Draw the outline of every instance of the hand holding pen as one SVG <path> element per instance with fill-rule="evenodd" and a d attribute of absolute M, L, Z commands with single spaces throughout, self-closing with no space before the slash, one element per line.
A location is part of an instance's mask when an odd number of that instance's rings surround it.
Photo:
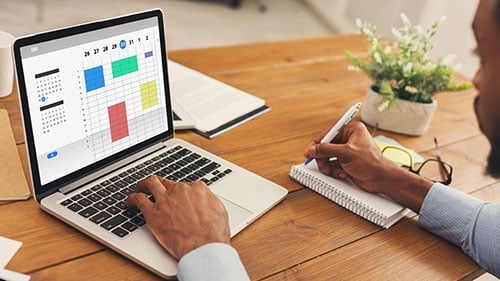
<path fill-rule="evenodd" d="M 351 107 L 349 109 L 338 121 L 328 132 L 321 140 L 320 143 L 328 143 L 332 141 L 346 124 L 354 117 L 359 110 L 361 106 L 361 102 L 360 104 L 359 102 L 357 103 Z M 306 165 L 312 161 L 314 159 L 311 157 L 307 157 L 306 161 L 305 161 L 304 165 Z"/>

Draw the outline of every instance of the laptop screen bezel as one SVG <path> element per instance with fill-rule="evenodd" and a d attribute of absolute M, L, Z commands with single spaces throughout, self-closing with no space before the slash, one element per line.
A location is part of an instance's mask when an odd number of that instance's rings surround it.
<path fill-rule="evenodd" d="M 170 100 L 169 82 L 168 78 L 166 45 L 163 16 L 163 12 L 159 9 L 146 11 L 88 23 L 64 28 L 19 38 L 13 43 L 13 53 L 16 67 L 17 83 L 24 126 L 24 130 L 29 159 L 33 186 L 36 200 L 39 201 L 63 187 L 82 178 L 90 176 L 105 167 L 124 159 L 145 149 L 173 137 L 174 133 L 172 106 Z M 24 76 L 23 63 L 21 53 L 21 48 L 49 41 L 116 26 L 150 18 L 156 18 L 158 23 L 160 41 L 162 69 L 163 72 L 165 107 L 168 122 L 166 131 L 121 151 L 55 180 L 45 184 L 41 184 L 40 173 L 34 141 L 33 129 L 31 122 L 27 91 Z"/>

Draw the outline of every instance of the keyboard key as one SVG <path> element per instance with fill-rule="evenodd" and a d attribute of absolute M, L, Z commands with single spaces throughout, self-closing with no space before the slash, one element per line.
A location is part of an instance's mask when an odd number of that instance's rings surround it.
<path fill-rule="evenodd" d="M 100 190 L 96 193 L 99 195 L 103 197 L 106 197 L 112 194 L 108 191 L 103 189 L 101 190 Z"/>
<path fill-rule="evenodd" d="M 91 190 L 96 191 L 100 190 L 101 188 L 102 190 L 102 186 L 100 184 L 93 186 L 91 189 Z"/>
<path fill-rule="evenodd" d="M 189 181 L 195 181 L 199 179 L 199 177 L 193 174 L 191 174 L 186 177 Z"/>
<path fill-rule="evenodd" d="M 132 224 L 133 223 L 137 225 L 137 226 L 141 226 L 145 224 L 146 223 L 144 219 L 142 217 L 138 216 L 131 219 Z"/>
<path fill-rule="evenodd" d="M 136 216 L 140 211 L 138 209 L 134 208 L 129 208 L 125 210 L 121 213 L 125 216 L 129 218 L 132 218 Z"/>
<path fill-rule="evenodd" d="M 200 169 L 203 171 L 207 173 L 209 173 L 214 170 L 218 168 L 219 166 L 220 168 L 220 164 L 216 163 L 217 162 L 213 162 L 208 165 Z"/>
<path fill-rule="evenodd" d="M 102 199 L 102 197 L 96 194 L 92 194 L 87 197 L 87 198 L 94 202 L 96 202 Z"/>
<path fill-rule="evenodd" d="M 175 171 L 175 170 L 168 167 L 166 167 L 162 169 L 161 172 L 166 173 L 164 174 L 169 174 Z"/>
<path fill-rule="evenodd" d="M 79 200 L 83 198 L 83 196 L 79 194 L 75 195 L 72 197 L 70 198 L 74 201 L 75 201 Z"/>
<path fill-rule="evenodd" d="M 193 164 L 199 165 L 198 166 L 202 167 L 211 162 L 212 162 L 212 161 L 206 158 L 202 158 L 198 160 Z"/>
<path fill-rule="evenodd" d="M 122 194 L 129 196 L 127 195 L 131 193 L 134 191 L 130 188 L 125 188 L 123 189 L 119 192 L 124 193 Z"/>
<path fill-rule="evenodd" d="M 127 186 L 128 186 L 128 184 L 122 180 L 119 181 L 114 184 L 120 188 L 123 188 Z"/>
<path fill-rule="evenodd" d="M 94 204 L 93 207 L 97 208 L 97 209 L 101 210 L 105 209 L 108 205 L 101 202 L 98 202 Z"/>
<path fill-rule="evenodd" d="M 182 159 L 185 161 L 189 163 L 190 163 L 196 160 L 197 158 L 192 155 L 189 155 L 184 158 Z"/>
<path fill-rule="evenodd" d="M 119 176 L 115 176 L 110 179 L 112 182 L 116 182 L 120 180 L 120 177 Z"/>
<path fill-rule="evenodd" d="M 114 185 L 110 185 L 105 188 L 105 189 L 112 193 L 119 191 L 120 188 L 118 186 Z"/>
<path fill-rule="evenodd" d="M 81 193 L 83 196 L 87 196 L 92 193 L 92 190 L 90 189 L 88 189 L 86 190 Z"/>
<path fill-rule="evenodd" d="M 69 204 L 68 209 L 69 209 L 75 212 L 79 211 L 83 209 L 84 208 L 76 203 L 74 203 L 70 205 Z"/>
<path fill-rule="evenodd" d="M 110 230 L 121 224 L 127 220 L 128 219 L 121 215 L 118 215 L 101 224 L 101 227 L 106 228 L 104 229 Z"/>
<path fill-rule="evenodd" d="M 102 184 L 100 185 L 104 186 L 104 187 L 109 185 L 113 183 L 109 180 L 106 180 L 100 183 Z"/>
<path fill-rule="evenodd" d="M 162 171 L 157 171 L 156 173 L 155 171 L 155 175 L 162 177 L 166 177 L 168 174 Z"/>
<path fill-rule="evenodd" d="M 117 200 L 111 197 L 108 197 L 104 199 L 101 201 L 109 205 L 112 205 L 118 202 Z"/>
<path fill-rule="evenodd" d="M 111 232 L 118 236 L 122 238 L 129 234 L 127 231 L 119 227 L 115 229 Z"/>
<path fill-rule="evenodd" d="M 73 202 L 71 199 L 67 199 L 65 200 L 60 203 L 62 206 L 66 206 Z"/>
<path fill-rule="evenodd" d="M 123 179 L 123 180 L 129 184 L 132 184 L 136 182 L 137 180 L 131 176 L 129 176 Z"/>
<path fill-rule="evenodd" d="M 111 196 L 112 197 L 117 200 L 119 201 L 123 200 L 128 196 L 126 196 L 122 193 L 116 193 Z"/>
<path fill-rule="evenodd" d="M 127 222 L 121 225 L 121 227 L 125 229 L 130 232 L 132 232 L 139 228 L 134 224 L 131 223 L 131 222 Z"/>
<path fill-rule="evenodd" d="M 83 210 L 78 213 L 79 214 L 84 217 L 87 218 L 97 213 L 99 211 L 97 210 L 96 209 L 92 207 L 89 207 Z"/>
<path fill-rule="evenodd" d="M 117 202 L 119 203 L 115 204 L 116 207 L 122 210 L 128 209 L 127 208 L 127 207 L 124 202 Z"/>
<path fill-rule="evenodd" d="M 78 201 L 78 202 L 81 206 L 86 207 L 92 204 L 93 202 L 90 200 L 86 198 L 84 198 Z"/>
<path fill-rule="evenodd" d="M 110 207 L 106 209 L 106 211 L 113 215 L 115 215 L 121 212 L 121 211 L 118 207 L 112 206 L 110 206 Z"/>
<path fill-rule="evenodd" d="M 90 221 L 95 222 L 93 223 L 99 224 L 107 219 L 111 217 L 112 216 L 108 213 L 103 211 L 90 218 Z"/>

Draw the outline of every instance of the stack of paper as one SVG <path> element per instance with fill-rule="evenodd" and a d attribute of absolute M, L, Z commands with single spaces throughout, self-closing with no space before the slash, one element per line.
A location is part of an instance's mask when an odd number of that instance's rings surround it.
<path fill-rule="evenodd" d="M 15 254 L 21 246 L 21 242 L 2 237 L 0 235 L 0 280 L 19 281 L 25 281 L 30 280 L 30 276 L 5 269 L 5 267 Z"/>
<path fill-rule="evenodd" d="M 177 116 L 176 120 L 182 120 L 181 108 L 186 113 L 193 122 L 194 131 L 208 138 L 212 138 L 260 115 L 270 110 L 263 99 L 262 99 L 214 79 L 202 73 L 169 60 L 169 80 L 174 112 Z M 181 122 L 174 122 L 175 129 L 190 128 Z"/>

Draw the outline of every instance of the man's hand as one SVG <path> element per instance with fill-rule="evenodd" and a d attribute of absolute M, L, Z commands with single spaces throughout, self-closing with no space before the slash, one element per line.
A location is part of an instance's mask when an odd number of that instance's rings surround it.
<path fill-rule="evenodd" d="M 432 182 L 424 179 L 419 176 L 397 166 L 385 158 L 381 153 L 364 125 L 359 122 L 351 122 L 345 126 L 332 143 L 320 143 L 320 141 L 327 131 L 322 132 L 311 141 L 304 152 L 304 156 L 309 156 L 316 159 L 318 167 L 323 173 L 339 178 L 345 178 L 349 177 L 360 187 L 369 192 L 382 193 L 419 213 L 419 211 L 426 194 L 432 185 Z M 336 160 L 330 161 L 334 156 Z"/>
<path fill-rule="evenodd" d="M 222 203 L 208 188 L 203 182 L 199 181 L 191 183 L 179 183 L 156 176 L 151 176 L 139 182 L 134 193 L 130 194 L 126 201 L 127 206 L 137 206 L 143 213 L 148 226 L 156 238 L 165 249 L 175 257 L 179 259 L 189 252 L 203 245 L 214 242 L 230 243 L 230 233 L 228 215 Z M 154 203 L 147 198 L 146 191 L 151 192 L 155 199 Z"/>

